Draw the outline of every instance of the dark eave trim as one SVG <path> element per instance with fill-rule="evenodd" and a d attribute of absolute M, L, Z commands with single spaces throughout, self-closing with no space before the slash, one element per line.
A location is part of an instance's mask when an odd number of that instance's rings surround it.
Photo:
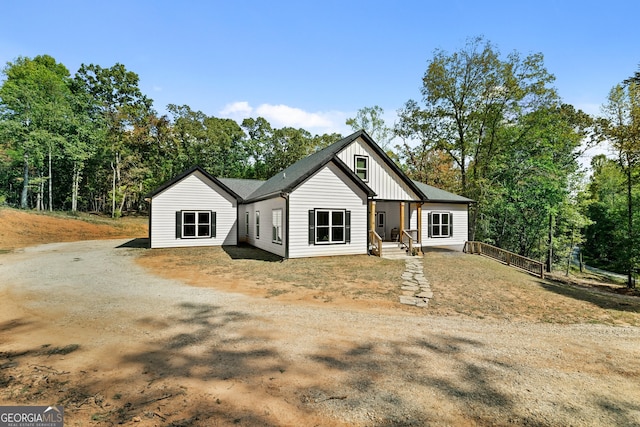
<path fill-rule="evenodd" d="M 152 198 L 156 195 L 170 187 L 197 171 L 201 173 L 208 179 L 221 188 L 234 198 L 235 198 L 238 203 L 242 203 L 242 198 L 228 187 L 216 178 L 211 175 L 201 167 L 198 164 L 185 171 L 180 174 L 174 178 L 166 182 L 152 192 L 144 197 Z"/>

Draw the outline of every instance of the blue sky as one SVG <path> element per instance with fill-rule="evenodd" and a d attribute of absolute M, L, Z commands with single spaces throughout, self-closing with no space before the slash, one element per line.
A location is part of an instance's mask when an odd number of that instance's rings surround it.
<path fill-rule="evenodd" d="M 262 115 L 276 127 L 289 126 L 302 127 L 314 133 L 334 132 L 349 133 L 344 121 L 362 107 L 378 105 L 385 109 L 387 123 L 392 126 L 396 112 L 410 98 L 419 99 L 421 79 L 435 48 L 453 52 L 461 48 L 467 38 L 481 35 L 495 44 L 504 55 L 514 50 L 524 54 L 543 52 L 547 69 L 557 77 L 555 85 L 564 101 L 595 115 L 611 87 L 633 74 L 640 63 L 640 1 L 543 0 L 533 1 L 314 1 L 119 1 L 61 1 L 3 0 L 0 9 L 0 61 L 4 64 L 20 56 L 51 55 L 74 73 L 83 62 L 109 67 L 119 62 L 138 74 L 142 91 L 154 100 L 155 109 L 163 113 L 167 104 L 185 104 L 210 116 L 239 118 Z"/>

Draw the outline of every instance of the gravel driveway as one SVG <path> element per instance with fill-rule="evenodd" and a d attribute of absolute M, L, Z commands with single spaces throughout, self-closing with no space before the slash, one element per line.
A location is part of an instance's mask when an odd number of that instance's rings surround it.
<path fill-rule="evenodd" d="M 501 322 L 452 317 L 390 315 L 282 303 L 196 287 L 156 277 L 132 262 L 141 249 L 122 247 L 127 240 L 46 244 L 0 257 L 0 354 L 8 389 L 0 394 L 0 404 L 48 399 L 64 403 L 69 425 L 132 423 L 139 425 L 534 425 L 565 426 L 640 425 L 640 328 L 596 325 L 568 325 Z M 18 386 L 33 380 L 33 366 L 44 366 L 55 371 L 41 395 L 20 395 Z M 61 348 L 78 344 L 78 350 L 62 355 L 37 348 Z"/>

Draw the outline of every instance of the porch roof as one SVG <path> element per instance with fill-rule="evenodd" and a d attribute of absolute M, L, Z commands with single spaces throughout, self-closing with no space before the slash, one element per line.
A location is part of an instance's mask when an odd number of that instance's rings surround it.
<path fill-rule="evenodd" d="M 419 189 L 426 197 L 426 201 L 429 202 L 457 203 L 466 204 L 474 203 L 474 200 L 452 193 L 440 189 L 417 181 L 413 181 L 414 183 Z"/>

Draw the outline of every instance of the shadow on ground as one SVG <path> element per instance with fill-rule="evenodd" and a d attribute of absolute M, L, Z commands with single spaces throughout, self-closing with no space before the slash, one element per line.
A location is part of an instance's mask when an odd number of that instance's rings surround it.
<path fill-rule="evenodd" d="M 135 238 L 118 246 L 116 247 L 119 248 L 137 248 L 146 249 L 150 248 L 150 242 L 149 238 Z"/>
<path fill-rule="evenodd" d="M 635 313 L 640 313 L 640 299 L 625 298 L 613 293 L 607 293 L 603 291 L 593 291 L 579 287 L 555 282 L 543 281 L 539 281 L 540 286 L 548 291 L 574 299 L 591 303 L 601 308 L 605 309 L 630 312 Z"/>
<path fill-rule="evenodd" d="M 284 259 L 277 255 L 246 244 L 240 244 L 237 246 L 223 246 L 222 249 L 228 254 L 230 258 L 236 260 L 240 259 L 247 260 L 254 260 L 270 262 L 280 262 Z"/>

